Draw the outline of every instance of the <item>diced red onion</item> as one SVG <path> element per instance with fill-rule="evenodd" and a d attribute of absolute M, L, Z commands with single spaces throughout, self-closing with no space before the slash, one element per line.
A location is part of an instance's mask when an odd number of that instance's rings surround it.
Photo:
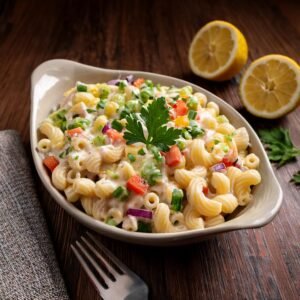
<path fill-rule="evenodd" d="M 125 78 L 130 85 L 133 81 L 134 76 L 132 75 L 127 75 L 129 76 L 125 76 L 127 77 Z"/>
<path fill-rule="evenodd" d="M 108 123 L 103 127 L 102 132 L 103 134 L 104 132 L 104 134 L 111 128 L 109 123 Z"/>
<path fill-rule="evenodd" d="M 210 169 L 215 172 L 221 172 L 226 169 L 226 165 L 223 163 L 220 163 L 213 165 Z"/>
<path fill-rule="evenodd" d="M 109 81 L 106 83 L 109 85 L 118 85 L 120 81 L 120 79 L 114 79 Z"/>
<path fill-rule="evenodd" d="M 152 211 L 143 209 L 139 209 L 129 208 L 127 211 L 127 215 L 129 215 L 142 218 L 151 219 L 152 219 Z"/>

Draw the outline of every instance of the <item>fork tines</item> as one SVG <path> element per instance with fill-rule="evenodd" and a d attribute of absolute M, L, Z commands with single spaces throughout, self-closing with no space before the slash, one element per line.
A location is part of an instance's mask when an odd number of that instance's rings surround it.
<path fill-rule="evenodd" d="M 115 299 L 124 297 L 133 293 L 140 295 L 147 295 L 148 289 L 144 282 L 124 264 L 106 248 L 103 245 L 95 236 L 88 232 L 87 232 L 85 236 L 81 236 L 79 241 L 76 241 L 74 245 L 71 245 L 71 248 L 81 265 L 84 269 L 103 298 L 113 299 L 111 297 Z"/>

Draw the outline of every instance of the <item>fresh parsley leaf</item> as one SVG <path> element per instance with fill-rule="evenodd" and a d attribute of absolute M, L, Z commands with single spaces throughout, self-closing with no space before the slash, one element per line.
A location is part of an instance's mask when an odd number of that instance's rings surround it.
<path fill-rule="evenodd" d="M 123 126 L 118 120 L 114 119 L 111 124 L 112 128 L 118 131 L 119 132 L 121 132 L 123 128 Z"/>
<path fill-rule="evenodd" d="M 142 107 L 140 117 L 137 113 L 132 113 L 126 116 L 127 124 L 125 133 L 123 137 L 127 140 L 127 144 L 132 144 L 137 142 L 141 142 L 147 145 L 152 145 L 157 147 L 163 151 L 168 151 L 169 147 L 174 144 L 176 139 L 178 139 L 181 133 L 180 129 L 171 128 L 167 128 L 166 124 L 169 120 L 169 115 L 168 110 L 165 105 L 165 99 L 162 97 L 154 101 L 146 107 L 144 106 Z M 147 129 L 148 133 L 148 137 L 145 139 L 142 123 Z"/>
<path fill-rule="evenodd" d="M 300 185 L 300 171 L 296 172 L 298 173 L 293 174 L 293 176 L 291 180 L 293 182 L 297 185 Z"/>
<path fill-rule="evenodd" d="M 280 128 L 273 128 L 275 129 L 261 130 L 259 131 L 259 135 L 261 140 L 266 146 L 266 147 L 270 161 L 278 163 L 278 168 L 290 161 L 294 160 L 300 153 L 300 149 L 295 147 L 292 142 L 290 136 L 288 129 Z"/>
<path fill-rule="evenodd" d="M 139 142 L 143 142 L 141 143 L 147 144 L 147 140 L 145 139 L 142 125 L 140 120 L 138 119 L 137 114 L 130 114 L 126 116 L 127 125 L 126 126 L 126 130 L 124 134 L 124 138 L 127 140 L 127 144 L 133 144 Z"/>

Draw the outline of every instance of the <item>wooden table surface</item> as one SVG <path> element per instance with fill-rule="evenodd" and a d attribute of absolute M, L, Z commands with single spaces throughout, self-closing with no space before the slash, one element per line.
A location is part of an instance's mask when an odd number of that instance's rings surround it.
<path fill-rule="evenodd" d="M 249 45 L 249 62 L 268 53 L 285 54 L 299 61 L 300 45 L 300 2 L 263 1 L 259 4 L 253 4 L 257 1 L 181 1 L 4 1 L 0 3 L 0 129 L 13 128 L 20 132 L 29 154 L 30 75 L 34 68 L 47 59 L 64 58 L 106 68 L 140 70 L 160 73 L 184 79 L 208 89 L 227 101 L 244 115 L 255 128 L 276 126 L 280 125 L 290 129 L 294 142 L 300 147 L 300 109 L 277 121 L 266 121 L 252 117 L 242 109 L 238 94 L 238 78 L 222 83 L 212 83 L 199 78 L 191 73 L 187 60 L 188 47 L 195 32 L 209 20 L 222 19 L 233 23 L 244 33 Z M 102 237 L 103 243 L 143 279 L 150 286 L 150 299 L 300 299 L 300 203 L 299 188 L 289 182 L 292 173 L 300 169 L 299 161 L 275 171 L 284 191 L 283 205 L 275 219 L 265 227 L 228 233 L 194 245 L 176 248 L 154 248 L 130 245 Z M 42 204 L 65 281 L 72 299 L 99 299 L 97 293 L 70 250 L 70 244 L 86 229 L 64 212 L 48 194 L 36 178 Z"/>

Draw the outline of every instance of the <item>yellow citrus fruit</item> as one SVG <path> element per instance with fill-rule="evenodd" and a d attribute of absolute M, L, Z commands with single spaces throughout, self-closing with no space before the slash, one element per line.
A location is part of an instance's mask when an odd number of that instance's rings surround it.
<path fill-rule="evenodd" d="M 296 107 L 300 100 L 300 67 L 295 61 L 288 57 L 281 55 L 271 54 L 273 55 L 267 55 L 254 61 L 245 72 L 240 83 L 240 93 L 242 101 L 247 110 L 254 115 L 265 118 L 274 119 L 285 115 Z"/>
<path fill-rule="evenodd" d="M 233 25 L 227 22 L 217 20 L 208 23 L 197 32 L 189 48 L 189 63 L 191 68 L 194 73 L 204 78 L 217 81 L 221 81 L 230 79 L 238 73 L 246 63 L 248 56 L 248 48 L 246 40 L 242 33 Z"/>

